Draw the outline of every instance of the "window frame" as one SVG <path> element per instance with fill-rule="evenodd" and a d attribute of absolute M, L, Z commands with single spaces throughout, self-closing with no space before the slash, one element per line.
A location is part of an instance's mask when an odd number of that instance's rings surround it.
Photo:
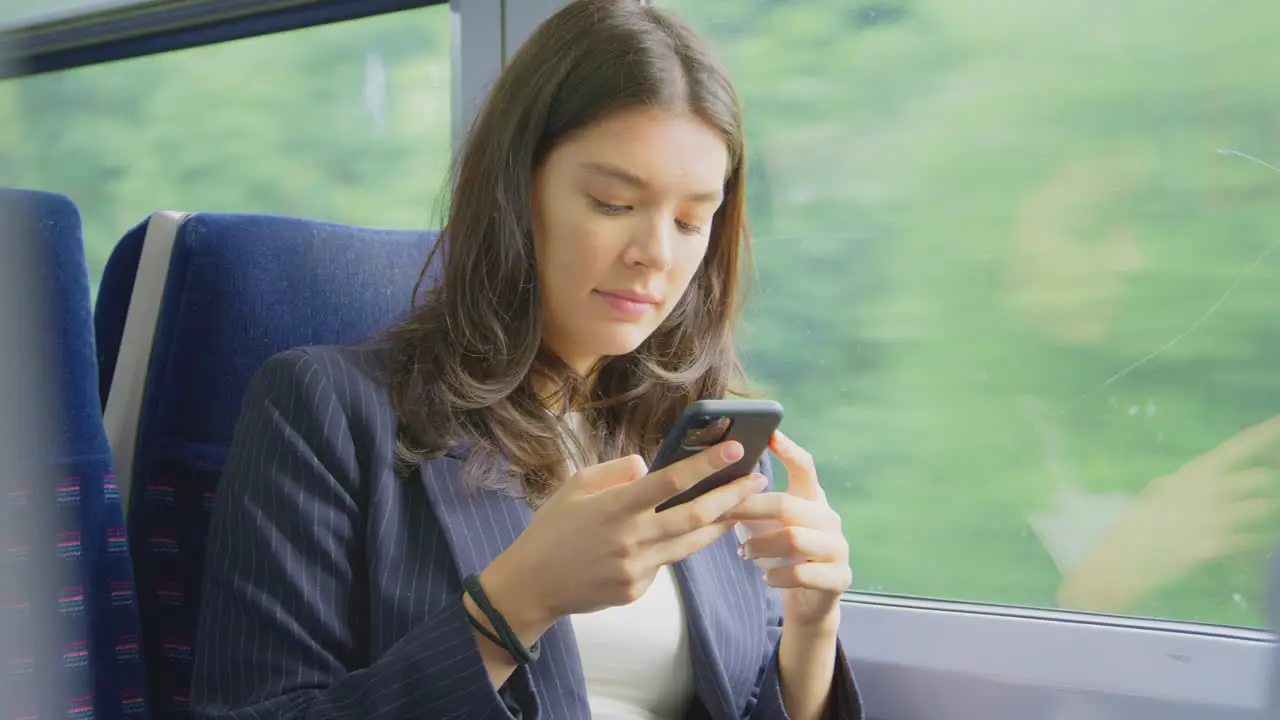
<path fill-rule="evenodd" d="M 881 720 L 963 720 L 994 717 L 1193 720 L 1259 720 L 1267 711 L 1270 680 L 1277 649 L 1272 632 L 1259 630 L 1065 611 L 850 593 L 842 607 L 841 638 L 866 698 L 869 719 Z"/>

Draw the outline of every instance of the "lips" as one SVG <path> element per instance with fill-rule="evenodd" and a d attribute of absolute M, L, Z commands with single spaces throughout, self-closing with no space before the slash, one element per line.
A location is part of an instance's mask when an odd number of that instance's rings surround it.
<path fill-rule="evenodd" d="M 646 293 L 638 291 L 622 290 L 598 290 L 597 292 L 607 296 L 616 297 L 627 301 L 636 303 L 654 305 L 658 304 L 659 300 L 656 296 Z"/>
<path fill-rule="evenodd" d="M 642 317 L 657 305 L 657 301 L 651 296 L 629 291 L 608 291 L 596 290 L 593 294 L 601 299 L 616 314 L 624 319 L 635 320 Z"/>

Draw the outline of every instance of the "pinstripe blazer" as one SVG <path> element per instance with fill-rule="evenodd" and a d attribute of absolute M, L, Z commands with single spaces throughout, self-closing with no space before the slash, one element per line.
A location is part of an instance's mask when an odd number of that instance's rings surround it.
<path fill-rule="evenodd" d="M 464 449 L 425 463 L 414 473 L 397 472 L 393 450 L 396 422 L 385 383 L 386 348 L 370 344 L 352 347 L 318 347 L 288 351 L 267 361 L 247 392 L 214 508 L 207 549 L 207 571 L 195 652 L 192 705 L 197 717 L 227 720 L 270 718 L 468 718 L 545 718 L 567 720 L 589 717 L 584 679 L 571 624 L 563 619 L 544 634 L 540 659 L 516 671 L 499 692 L 492 687 L 461 603 L 460 577 L 482 569 L 513 542 L 532 517 L 527 504 L 507 494 L 464 486 L 461 470 Z M 776 656 L 781 622 L 776 592 L 764 585 L 754 564 L 739 558 L 732 534 L 675 566 L 687 616 L 697 699 L 686 717 L 722 720 L 786 718 L 779 690 Z M 843 650 L 833 677 L 834 717 L 858 718 L 863 711 Z"/>

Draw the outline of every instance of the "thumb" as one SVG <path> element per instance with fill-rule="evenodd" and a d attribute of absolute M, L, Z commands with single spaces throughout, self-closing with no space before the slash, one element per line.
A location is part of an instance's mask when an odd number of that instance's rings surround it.
<path fill-rule="evenodd" d="M 636 480 L 646 475 L 649 471 L 645 462 L 639 455 L 633 454 L 581 469 L 571 479 L 571 483 L 586 494 L 592 494 Z"/>

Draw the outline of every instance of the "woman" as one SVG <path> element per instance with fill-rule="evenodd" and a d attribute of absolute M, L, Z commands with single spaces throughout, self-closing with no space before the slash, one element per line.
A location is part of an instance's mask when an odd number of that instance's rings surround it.
<path fill-rule="evenodd" d="M 789 493 L 766 492 L 768 469 L 659 514 L 654 506 L 742 455 L 737 443 L 723 443 L 668 469 L 646 475 L 645 461 L 689 401 L 725 396 L 737 367 L 732 334 L 740 306 L 739 267 L 745 257 L 743 138 L 738 98 L 701 40 L 669 14 L 625 0 L 582 0 L 571 3 L 538 29 L 501 75 L 459 159 L 439 286 L 387 340 L 352 347 L 301 349 L 268 361 L 248 393 L 213 516 L 192 701 L 201 717 L 500 718 L 805 718 L 861 716 L 860 702 L 837 638 L 840 593 L 849 585 L 848 548 L 805 453 L 780 434 L 772 444 L 791 474 Z M 763 531 L 740 546 L 728 531 L 740 521 Z"/>

